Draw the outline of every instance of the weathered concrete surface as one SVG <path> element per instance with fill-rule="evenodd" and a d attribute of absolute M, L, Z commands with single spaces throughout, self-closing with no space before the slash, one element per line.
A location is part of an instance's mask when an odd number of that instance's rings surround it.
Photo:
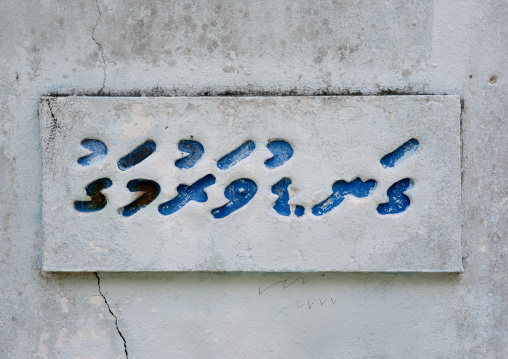
<path fill-rule="evenodd" d="M 462 271 L 460 212 L 460 100 L 457 95 L 419 96 L 149 97 L 43 97 L 40 103 L 41 139 L 43 163 L 43 218 L 44 240 L 42 267 L 43 271 L 260 271 L 283 272 L 333 271 L 394 272 L 457 272 Z M 265 161 L 274 156 L 267 148 L 272 139 L 282 140 L 291 150 L 291 158 L 276 168 L 265 167 Z M 177 168 L 178 161 L 189 154 L 178 150 L 181 139 L 202 147 L 202 156 L 189 168 Z M 245 158 L 227 168 L 221 158 L 243 144 L 251 146 Z M 107 187 L 92 196 L 105 199 L 94 208 L 79 208 L 75 204 L 89 205 L 92 198 L 84 195 L 102 179 Z M 401 152 L 399 161 L 380 161 L 409 140 L 415 141 L 415 152 Z M 230 189 L 239 181 L 250 181 L 253 191 L 242 188 L 251 198 L 244 204 L 241 194 Z M 148 157 L 140 157 L 140 163 L 122 162 L 139 146 L 146 149 Z M 140 179 L 145 183 L 144 191 L 131 192 L 127 188 Z M 233 212 L 220 212 L 235 204 L 235 198 L 243 205 Z M 391 191 L 407 180 L 407 188 L 394 196 Z M 140 195 L 153 197 L 143 205 L 134 206 Z M 80 144 L 84 140 L 95 144 L 87 150 Z M 284 190 L 289 214 L 285 215 L 283 206 Z M 177 201 L 188 197 L 195 199 L 186 203 Z M 390 213 L 377 211 L 381 208 L 390 208 Z M 197 188 L 208 177 L 206 187 Z M 297 204 L 303 213 L 294 214 Z"/>
<path fill-rule="evenodd" d="M 90 1 L 74 3 L 48 0 L 2 2 L 0 14 L 1 91 L 0 98 L 0 258 L 2 273 L 0 277 L 0 356 L 7 358 L 112 358 L 125 356 L 123 342 L 105 302 L 98 302 L 99 288 L 94 274 L 79 275 L 41 274 L 38 263 L 42 245 L 41 220 L 41 160 L 37 111 L 39 97 L 53 93 L 178 94 L 222 93 L 226 91 L 304 94 L 395 91 L 403 93 L 459 94 L 463 100 L 462 128 L 463 144 L 462 236 L 464 274 L 435 275 L 343 274 L 307 277 L 288 286 L 297 276 L 257 274 L 100 274 L 102 291 L 118 321 L 130 358 L 200 357 L 383 358 L 504 358 L 508 356 L 507 214 L 508 190 L 505 169 L 508 160 L 507 123 L 508 9 L 504 1 L 364 2 L 303 2 L 279 3 L 258 1 L 249 6 L 238 2 L 149 2 Z M 332 306 L 322 305 L 314 299 L 339 298 Z"/>

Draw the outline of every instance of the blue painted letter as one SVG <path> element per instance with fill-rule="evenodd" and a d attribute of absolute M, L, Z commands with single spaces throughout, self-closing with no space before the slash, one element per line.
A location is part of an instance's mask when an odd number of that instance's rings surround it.
<path fill-rule="evenodd" d="M 265 161 L 265 166 L 268 168 L 274 168 L 278 167 L 282 165 L 290 159 L 293 155 L 293 151 L 292 147 L 288 142 L 281 140 L 275 140 L 268 143 L 267 146 L 268 150 L 274 155 Z"/>
<path fill-rule="evenodd" d="M 278 195 L 279 197 L 273 207 L 276 212 L 284 216 L 289 216 L 291 213 L 290 205 L 288 204 L 289 200 L 289 194 L 288 187 L 291 183 L 291 180 L 288 178 L 284 178 L 280 180 L 280 181 L 273 185 L 271 189 L 272 193 Z M 305 208 L 302 206 L 297 205 L 295 208 L 295 215 L 299 217 L 304 214 Z"/>
<path fill-rule="evenodd" d="M 160 187 L 158 183 L 154 181 L 150 180 L 142 179 L 136 179 L 128 182 L 127 187 L 130 192 L 145 192 L 134 201 L 121 209 L 121 214 L 126 217 L 131 216 L 149 204 L 156 199 L 160 192 Z"/>
<path fill-rule="evenodd" d="M 403 212 L 409 207 L 410 203 L 410 198 L 403 193 L 414 186 L 413 181 L 409 178 L 405 178 L 393 184 L 387 191 L 387 195 L 389 198 L 389 202 L 387 203 L 380 204 L 377 208 L 378 213 L 382 215 L 395 214 Z"/>
<path fill-rule="evenodd" d="M 181 184 L 177 188 L 178 195 L 171 200 L 160 205 L 159 204 L 158 211 L 163 215 L 168 215 L 172 214 L 180 209 L 184 206 L 189 202 L 193 200 L 202 203 L 207 201 L 208 197 L 204 190 L 205 188 L 210 186 L 215 183 L 215 176 L 209 174 L 204 177 L 200 179 L 190 186 Z"/>
<path fill-rule="evenodd" d="M 217 163 L 217 167 L 221 170 L 226 170 L 235 165 L 240 161 L 244 159 L 250 155 L 254 151 L 255 147 L 255 143 L 249 140 L 244 143 L 234 150 L 228 154 L 219 159 Z"/>
<path fill-rule="evenodd" d="M 358 177 L 354 181 L 348 182 L 342 180 L 335 182 L 332 186 L 333 194 L 323 201 L 312 208 L 312 213 L 317 216 L 320 216 L 331 211 L 331 210 L 340 205 L 347 195 L 351 195 L 358 198 L 367 197 L 375 188 L 377 184 L 375 180 L 368 180 L 364 182 Z"/>
<path fill-rule="evenodd" d="M 397 165 L 415 153 L 419 147 L 419 142 L 415 139 L 411 139 L 406 142 L 392 152 L 382 157 L 380 161 L 381 165 L 385 168 L 389 167 L 393 167 Z"/>
<path fill-rule="evenodd" d="M 204 151 L 204 147 L 199 142 L 191 140 L 181 140 L 178 145 L 179 150 L 190 154 L 185 157 L 175 161 L 175 166 L 181 169 L 185 169 L 192 168 L 198 161 L 203 155 Z"/>
<path fill-rule="evenodd" d="M 77 162 L 82 166 L 89 166 L 101 162 L 103 158 L 107 155 L 108 152 L 107 147 L 102 141 L 93 139 L 85 139 L 81 141 L 81 146 L 92 152 L 91 154 L 84 156 L 79 158 Z"/>
<path fill-rule="evenodd" d="M 253 198 L 257 191 L 257 186 L 255 182 L 249 179 L 243 178 L 234 181 L 225 188 L 224 195 L 230 202 L 221 207 L 213 209 L 211 212 L 214 217 L 219 219 L 227 216 L 245 205 Z"/>
<path fill-rule="evenodd" d="M 101 192 L 101 191 L 112 186 L 112 181 L 108 178 L 101 178 L 90 183 L 86 188 L 86 192 L 89 197 L 91 197 L 90 201 L 74 201 L 74 207 L 77 211 L 82 212 L 96 212 L 102 210 L 107 204 L 107 200 L 105 196 Z"/>
<path fill-rule="evenodd" d="M 131 152 L 125 156 L 121 158 L 118 162 L 118 166 L 120 170 L 124 171 L 128 169 L 133 167 L 141 162 L 151 155 L 151 154 L 155 152 L 156 148 L 156 144 L 151 140 L 149 140 L 144 143 L 136 148 Z"/>

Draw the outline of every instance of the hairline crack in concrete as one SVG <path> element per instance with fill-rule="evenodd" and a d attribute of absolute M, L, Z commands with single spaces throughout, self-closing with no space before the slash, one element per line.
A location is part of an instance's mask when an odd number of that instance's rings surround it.
<path fill-rule="evenodd" d="M 103 86 L 99 89 L 98 94 L 101 94 L 104 88 L 105 88 L 105 84 L 107 75 L 106 74 L 106 70 L 107 68 L 102 45 L 96 40 L 95 36 L 95 32 L 100 20 L 102 16 L 98 2 L 98 0 L 96 0 L 96 5 L 99 16 L 93 29 L 92 33 L 92 37 L 93 41 L 97 44 L 100 50 L 103 63 L 103 71 L 104 75 L 102 85 Z"/>
<path fill-rule="evenodd" d="M 110 314 L 114 317 L 116 329 L 124 344 L 124 351 L 127 359 L 128 359 L 128 353 L 126 341 L 118 326 L 118 319 L 111 309 L 109 304 L 104 294 L 102 293 L 100 283 L 100 278 L 98 274 L 98 272 L 94 272 L 97 278 L 98 285 L 98 289 L 100 294 L 104 300 Z"/>

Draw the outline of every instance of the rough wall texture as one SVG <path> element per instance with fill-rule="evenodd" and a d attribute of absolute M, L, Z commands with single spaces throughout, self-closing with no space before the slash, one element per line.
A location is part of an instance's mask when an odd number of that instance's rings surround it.
<path fill-rule="evenodd" d="M 507 161 L 508 71 L 508 7 L 505 1 L 259 1 L 92 1 L 1 1 L 0 6 L 0 184 L 0 339 L 0 358 L 124 358 L 188 358 L 508 358 L 508 224 L 506 219 L 508 191 L 505 169 Z M 41 156 L 37 109 L 39 96 L 51 94 L 142 95 L 252 94 L 419 94 L 459 94 L 463 100 L 462 127 L 463 144 L 462 227 L 463 274 L 252 274 L 191 273 L 187 274 L 42 274 L 38 264 L 41 248 Z"/>

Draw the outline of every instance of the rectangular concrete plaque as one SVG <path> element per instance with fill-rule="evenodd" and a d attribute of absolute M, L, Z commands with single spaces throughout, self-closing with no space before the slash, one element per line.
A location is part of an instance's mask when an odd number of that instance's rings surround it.
<path fill-rule="evenodd" d="M 48 271 L 307 271 L 462 272 L 460 242 L 461 238 L 460 215 L 461 190 L 460 167 L 460 99 L 456 96 L 366 96 L 344 97 L 320 97 L 176 97 L 172 98 L 50 97 L 41 99 L 39 108 L 43 164 L 43 214 L 44 242 L 42 269 Z"/>

